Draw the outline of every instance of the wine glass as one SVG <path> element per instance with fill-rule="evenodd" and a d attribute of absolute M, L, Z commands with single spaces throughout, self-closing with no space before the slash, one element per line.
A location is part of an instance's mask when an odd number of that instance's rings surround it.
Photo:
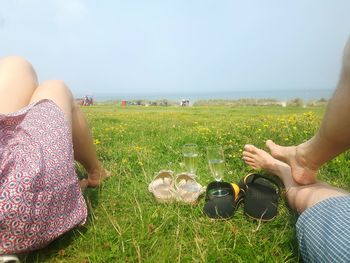
<path fill-rule="evenodd" d="M 192 143 L 188 143 L 183 146 L 182 151 L 184 159 L 184 161 L 186 169 L 190 176 L 191 176 L 194 178 L 196 177 L 196 173 L 198 164 L 198 148 L 196 144 Z"/>
<path fill-rule="evenodd" d="M 216 181 L 219 182 L 223 179 L 222 178 L 224 171 L 224 165 L 225 167 L 224 160 L 224 154 L 222 146 L 216 145 L 215 146 L 211 146 L 207 147 L 207 157 L 210 169 L 213 176 Z"/>

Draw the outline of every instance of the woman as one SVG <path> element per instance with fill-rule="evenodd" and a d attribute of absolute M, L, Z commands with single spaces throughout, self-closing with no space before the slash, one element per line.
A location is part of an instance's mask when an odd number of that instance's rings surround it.
<path fill-rule="evenodd" d="M 52 80 L 38 85 L 36 73 L 30 63 L 19 57 L 8 57 L 0 60 L 0 254 L 20 253 L 37 249 L 43 247 L 62 234 L 75 227 L 84 223 L 87 216 L 87 209 L 81 190 L 87 186 L 97 187 L 108 174 L 98 161 L 86 120 L 77 106 L 69 89 L 62 81 Z M 74 159 L 80 162 L 88 173 L 88 178 L 79 182 L 75 172 Z"/>

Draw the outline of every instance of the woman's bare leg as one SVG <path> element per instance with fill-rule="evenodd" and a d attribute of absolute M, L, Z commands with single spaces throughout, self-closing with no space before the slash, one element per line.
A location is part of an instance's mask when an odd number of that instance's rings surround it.
<path fill-rule="evenodd" d="M 79 108 L 76 104 L 69 88 L 62 81 L 54 80 L 47 81 L 42 84 L 36 89 L 31 98 L 30 102 L 35 102 L 44 99 L 49 99 L 55 102 L 61 109 L 64 113 L 71 127 L 73 140 L 74 155 L 75 159 L 81 163 L 88 172 L 88 185 L 94 187 L 98 186 L 105 177 L 109 176 L 109 172 L 106 171 L 98 160 L 88 125 L 86 120 Z"/>
<path fill-rule="evenodd" d="M 287 198 L 289 205 L 300 213 L 319 202 L 331 197 L 348 195 L 349 193 L 341 189 L 334 187 L 322 182 L 317 182 L 313 184 L 305 185 L 300 185 L 295 182 L 292 176 L 290 166 L 274 158 L 267 152 L 252 145 L 245 145 L 243 155 L 243 159 L 247 165 L 251 166 L 254 169 L 262 169 L 277 176 L 281 179 L 285 186 Z"/>
<path fill-rule="evenodd" d="M 98 186 L 102 180 L 109 175 L 98 160 L 96 154 L 92 141 L 91 135 L 86 121 L 78 106 L 75 103 L 72 94 L 66 85 L 61 81 L 47 81 L 38 87 L 37 76 L 31 64 L 22 58 L 18 57 L 7 57 L 0 60 L 0 113 L 4 114 L 16 111 L 26 106 L 30 103 L 43 99 L 51 99 L 62 109 L 70 125 L 72 131 L 75 159 L 81 163 L 88 172 L 88 184 L 91 186 Z"/>
<path fill-rule="evenodd" d="M 37 81 L 37 77 L 35 72 L 31 64 L 22 58 L 12 56 L 14 57 L 7 57 L 0 59 L 0 113 L 4 114 L 7 113 L 14 112 L 24 107 L 28 104 L 33 93 L 38 85 Z"/>
<path fill-rule="evenodd" d="M 301 184 L 308 184 L 316 181 L 316 173 L 320 166 L 346 150 L 350 148 L 350 121 L 349 117 L 350 111 L 350 38 L 345 47 L 344 52 L 341 74 L 335 93 L 329 103 L 323 120 L 320 128 L 314 137 L 304 143 L 297 146 L 287 147 L 280 146 L 268 140 L 266 144 L 270 149 L 272 156 L 287 163 L 291 166 L 294 180 Z"/>

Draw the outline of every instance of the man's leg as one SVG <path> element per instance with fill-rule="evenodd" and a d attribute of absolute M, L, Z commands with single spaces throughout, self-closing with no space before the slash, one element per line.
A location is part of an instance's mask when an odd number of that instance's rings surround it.
<path fill-rule="evenodd" d="M 341 189 L 333 187 L 321 182 L 308 185 L 298 185 L 293 179 L 290 167 L 286 164 L 274 158 L 268 153 L 251 145 L 246 145 L 244 149 L 243 156 L 244 161 L 250 166 L 255 169 L 264 169 L 269 172 L 278 176 L 282 180 L 285 185 L 287 198 L 291 207 L 297 210 L 301 214 L 298 219 L 296 225 L 296 230 L 300 254 L 305 262 L 348 262 L 350 257 L 350 228 L 347 226 L 350 219 L 350 197 L 349 193 Z"/>
<path fill-rule="evenodd" d="M 74 153 L 75 159 L 81 163 L 88 172 L 88 185 L 94 187 L 98 186 L 105 177 L 109 176 L 109 172 L 106 171 L 98 160 L 88 125 L 86 120 L 79 108 L 76 104 L 69 88 L 61 81 L 55 80 L 45 82 L 38 87 L 33 94 L 29 102 L 35 102 L 44 99 L 49 99 L 55 102 L 61 109 L 64 113 L 70 125 L 72 133 Z"/>
<path fill-rule="evenodd" d="M 285 185 L 286 193 L 289 205 L 300 213 L 320 202 L 331 197 L 350 195 L 349 193 L 341 189 L 333 187 L 323 182 L 318 182 L 308 185 L 298 185 L 293 179 L 290 166 L 274 158 L 267 152 L 252 145 L 246 145 L 244 148 L 243 159 L 247 165 L 251 166 L 254 169 L 262 169 L 279 177 Z"/>
<path fill-rule="evenodd" d="M 308 141 L 297 146 L 288 147 L 284 147 L 277 145 L 270 140 L 265 143 L 270 149 L 272 156 L 287 163 L 291 166 L 293 177 L 296 182 L 300 184 L 308 184 L 316 182 L 316 174 L 319 167 L 339 154 L 350 148 L 350 120 L 349 116 L 350 112 L 350 39 L 344 50 L 344 54 L 340 79 L 335 92 L 329 103 L 323 120 L 320 128 L 314 137 Z"/>

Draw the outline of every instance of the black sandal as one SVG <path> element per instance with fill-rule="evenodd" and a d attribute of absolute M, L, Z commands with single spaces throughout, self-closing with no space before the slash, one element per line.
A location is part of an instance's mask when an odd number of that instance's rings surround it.
<path fill-rule="evenodd" d="M 253 173 L 249 174 L 242 179 L 238 185 L 243 193 L 244 197 L 244 211 L 247 216 L 256 220 L 269 221 L 273 219 L 277 216 L 278 201 L 280 190 L 280 188 L 277 182 L 271 178 L 258 174 Z"/>
<path fill-rule="evenodd" d="M 215 219 L 226 219 L 232 217 L 240 202 L 243 196 L 241 191 L 237 184 L 232 184 L 225 182 L 211 182 L 207 187 L 206 191 L 206 195 L 204 209 L 204 213 L 209 217 Z"/>

